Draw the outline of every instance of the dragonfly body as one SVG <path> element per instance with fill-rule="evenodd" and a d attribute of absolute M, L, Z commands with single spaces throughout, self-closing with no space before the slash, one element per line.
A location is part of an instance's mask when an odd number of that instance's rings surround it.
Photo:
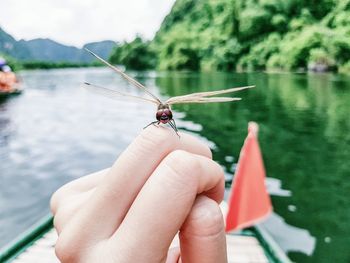
<path fill-rule="evenodd" d="M 107 62 L 97 55 L 90 50 L 86 49 L 87 51 L 122 77 L 134 86 L 144 91 L 150 98 L 146 98 L 123 93 L 119 91 L 106 88 L 94 85 L 89 83 L 85 83 L 85 87 L 89 90 L 106 96 L 112 98 L 117 98 L 126 97 L 149 102 L 157 105 L 157 109 L 156 116 L 157 121 L 152 122 L 148 125 L 145 128 L 152 124 L 169 124 L 173 130 L 177 133 L 177 129 L 170 106 L 174 104 L 195 103 L 202 103 L 225 102 L 240 100 L 240 98 L 228 97 L 213 97 L 220 94 L 225 94 L 234 92 L 245 89 L 254 87 L 255 86 L 250 86 L 234 88 L 222 90 L 212 91 L 193 93 L 185 95 L 173 97 L 163 102 L 156 96 L 152 93 L 144 86 L 136 80 L 127 75 L 123 71 Z"/>

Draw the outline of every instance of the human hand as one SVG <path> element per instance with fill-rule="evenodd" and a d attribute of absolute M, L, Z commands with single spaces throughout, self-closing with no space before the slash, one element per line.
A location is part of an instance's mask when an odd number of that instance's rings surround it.
<path fill-rule="evenodd" d="M 218 205 L 222 200 L 224 191 L 224 178 L 222 168 L 211 159 L 211 153 L 208 147 L 192 136 L 181 133 L 180 140 L 171 130 L 160 127 L 149 127 L 143 131 L 121 155 L 111 168 L 80 178 L 63 186 L 51 198 L 51 209 L 54 215 L 54 224 L 59 236 L 56 246 L 56 254 L 62 262 L 115 262 L 120 263 L 147 262 L 160 262 L 173 263 L 177 262 L 208 263 L 216 263 L 227 262 L 225 236 L 223 218 Z M 169 248 L 177 233 L 179 233 L 180 248 Z"/>

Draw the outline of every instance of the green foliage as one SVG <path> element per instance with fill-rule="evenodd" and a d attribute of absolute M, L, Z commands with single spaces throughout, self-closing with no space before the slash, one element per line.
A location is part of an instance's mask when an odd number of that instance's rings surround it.
<path fill-rule="evenodd" d="M 350 0 L 200 0 L 177 0 L 171 11 L 164 20 L 154 39 L 149 43 L 137 38 L 132 43 L 125 43 L 114 50 L 111 61 L 115 63 L 120 63 L 135 69 L 154 68 L 165 70 L 261 70 L 269 69 L 292 70 L 306 69 L 311 64 L 323 65 L 326 69 L 342 68 L 350 59 Z"/>
<path fill-rule="evenodd" d="M 279 70 L 284 70 L 285 66 L 285 61 L 283 57 L 281 55 L 277 54 L 273 54 L 267 61 L 266 67 L 267 69 L 272 71 L 276 70 L 281 71 Z"/>
<path fill-rule="evenodd" d="M 291 69 L 306 68 L 310 53 L 310 49 L 321 47 L 324 37 L 328 37 L 326 33 L 329 33 L 327 29 L 316 26 L 314 27 L 308 27 L 300 32 L 294 32 L 287 34 L 281 44 L 280 55 L 285 57 L 285 69 Z"/>
<path fill-rule="evenodd" d="M 250 51 L 247 55 L 242 56 L 239 62 L 238 67 L 242 70 L 246 69 L 251 70 L 257 70 L 255 69 L 261 70 L 265 69 L 266 64 L 271 55 L 275 53 L 279 52 L 279 48 L 281 37 L 278 33 L 272 33 L 264 40 L 252 47 Z"/>
<path fill-rule="evenodd" d="M 276 28 L 276 31 L 281 32 L 285 32 L 287 28 L 288 24 L 288 19 L 285 15 L 279 14 L 275 15 L 274 15 L 271 20 L 271 23 L 274 28 Z"/>
<path fill-rule="evenodd" d="M 222 70 L 231 70 L 235 69 L 236 64 L 239 58 L 242 48 L 242 47 L 236 38 L 232 38 L 225 41 L 223 41 L 221 45 L 218 46 L 212 50 L 212 55 L 207 55 L 201 62 L 201 68 L 205 70 L 215 69 Z"/>
<path fill-rule="evenodd" d="M 181 70 L 185 69 L 194 70 L 199 70 L 199 50 L 195 42 L 192 41 L 192 37 L 190 34 L 186 34 L 180 30 L 176 31 L 172 31 L 169 37 L 163 41 L 162 48 L 159 53 L 159 58 L 160 62 L 159 65 L 159 69 L 166 70 Z"/>
<path fill-rule="evenodd" d="M 156 56 L 154 51 L 150 47 L 150 43 L 147 41 L 143 41 L 141 37 L 137 36 L 134 40 L 130 42 L 126 42 L 121 45 L 114 48 L 109 59 L 111 63 L 119 64 L 123 64 L 129 69 L 139 70 L 143 70 L 147 69 L 154 68 L 156 63 Z"/>
<path fill-rule="evenodd" d="M 310 50 L 309 63 L 309 64 L 314 65 L 323 65 L 329 67 L 327 68 L 331 68 L 334 67 L 335 63 L 335 60 L 329 52 L 328 52 L 323 48 L 315 48 Z"/>
<path fill-rule="evenodd" d="M 241 11 L 241 15 L 242 19 L 240 21 L 240 39 L 245 40 L 250 39 L 264 34 L 272 30 L 272 26 L 271 22 L 272 14 L 266 10 L 255 5 L 254 7 L 247 8 Z"/>
<path fill-rule="evenodd" d="M 97 62 L 89 63 L 83 63 L 63 62 L 59 62 L 37 61 L 19 61 L 9 56 L 10 55 L 0 53 L 0 57 L 1 57 L 5 58 L 8 64 L 12 69 L 13 71 L 17 71 L 23 69 L 43 69 L 64 68 L 71 68 L 86 67 L 97 66 L 101 66 L 101 64 Z"/>
<path fill-rule="evenodd" d="M 341 27 L 345 27 L 350 25 L 349 16 L 350 18 L 350 0 L 338 0 L 336 5 L 331 12 L 328 13 L 322 21 L 323 24 L 329 27 L 334 28 Z"/>
<path fill-rule="evenodd" d="M 91 64 L 87 63 L 81 63 L 61 62 L 57 62 L 37 61 L 26 61 L 21 63 L 21 67 L 25 69 L 45 69 L 64 68 L 75 68 L 82 67 L 99 66 L 94 63 Z"/>
<path fill-rule="evenodd" d="M 293 32 L 286 34 L 280 45 L 280 49 L 268 62 L 268 67 L 281 67 L 286 70 L 290 70 L 302 68 L 306 68 L 308 64 L 313 63 L 322 64 L 330 68 L 336 65 L 341 65 L 350 59 L 350 35 L 342 30 L 333 30 L 329 28 L 316 25 L 318 26 L 312 26 L 306 27 L 300 32 Z"/>
<path fill-rule="evenodd" d="M 350 74 L 350 61 L 349 61 L 345 63 L 339 68 L 339 72 L 342 73 Z"/>
<path fill-rule="evenodd" d="M 308 9 L 303 8 L 301 11 L 300 16 L 296 17 L 291 19 L 289 24 L 289 28 L 292 32 L 295 31 L 302 30 L 305 26 L 310 25 L 312 25 L 315 21 L 314 17 L 313 17 Z"/>

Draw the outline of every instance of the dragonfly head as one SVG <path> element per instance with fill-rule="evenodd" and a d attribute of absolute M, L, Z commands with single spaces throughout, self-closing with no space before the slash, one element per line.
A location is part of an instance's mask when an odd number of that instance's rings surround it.
<path fill-rule="evenodd" d="M 168 104 L 160 104 L 158 107 L 158 109 L 156 115 L 156 119 L 160 122 L 164 124 L 168 122 L 173 118 L 172 113 Z"/>

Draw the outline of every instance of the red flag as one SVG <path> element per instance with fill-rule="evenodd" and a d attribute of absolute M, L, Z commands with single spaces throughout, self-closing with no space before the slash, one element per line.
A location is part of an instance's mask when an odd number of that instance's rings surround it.
<path fill-rule="evenodd" d="M 241 150 L 237 168 L 232 186 L 228 204 L 229 208 L 226 218 L 226 232 L 241 229 L 253 225 L 267 216 L 272 210 L 271 200 L 265 186 L 265 171 L 262 157 L 257 139 L 258 125 L 251 121 L 248 126 L 248 135 Z"/>

